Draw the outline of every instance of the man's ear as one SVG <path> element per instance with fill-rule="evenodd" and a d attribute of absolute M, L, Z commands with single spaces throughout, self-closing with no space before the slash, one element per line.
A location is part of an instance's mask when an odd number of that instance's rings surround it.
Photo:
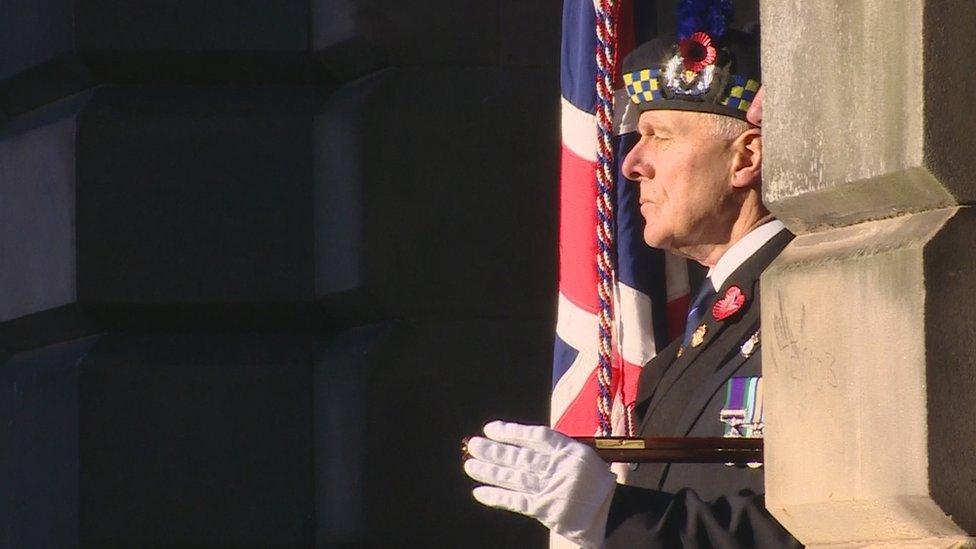
<path fill-rule="evenodd" d="M 762 156 L 762 136 L 760 128 L 752 127 L 739 135 L 733 142 L 731 147 L 733 156 L 731 168 L 731 182 L 734 188 L 745 188 L 757 185 L 761 182 Z"/>

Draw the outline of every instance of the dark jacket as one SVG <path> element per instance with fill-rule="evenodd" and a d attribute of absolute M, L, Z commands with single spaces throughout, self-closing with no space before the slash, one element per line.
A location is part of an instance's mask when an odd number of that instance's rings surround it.
<path fill-rule="evenodd" d="M 743 548 L 751 547 L 772 548 L 801 546 L 766 511 L 763 504 L 763 469 L 712 464 L 642 464 L 632 467 L 626 486 L 621 486 L 615 491 L 607 526 L 607 548 L 658 548 L 694 547 Z M 761 375 L 761 350 L 757 348 L 747 356 L 741 352 L 741 345 L 760 329 L 759 280 L 762 272 L 794 236 L 784 229 L 758 250 L 731 274 L 712 300 L 705 303 L 706 334 L 702 345 L 686 348 L 678 357 L 681 341 L 675 341 L 644 366 L 639 383 L 636 407 L 640 436 L 722 436 L 725 428 L 718 418 L 725 403 L 725 387 L 731 377 Z M 718 322 L 711 313 L 713 302 L 721 298 L 730 286 L 739 286 L 747 299 L 735 315 Z"/>

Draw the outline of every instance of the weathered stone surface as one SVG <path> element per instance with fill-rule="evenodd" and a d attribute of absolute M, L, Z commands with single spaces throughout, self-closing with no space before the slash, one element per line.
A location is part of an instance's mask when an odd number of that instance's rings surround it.
<path fill-rule="evenodd" d="M 976 310 L 971 304 L 976 287 L 976 258 L 963 252 L 976 227 L 976 213 L 968 208 L 948 208 L 804 235 L 797 238 L 763 275 L 764 376 L 766 380 L 767 442 L 766 503 L 772 513 L 804 544 L 876 542 L 965 535 L 976 530 L 976 500 L 972 497 L 976 466 L 976 424 L 969 420 L 976 411 L 972 397 L 976 390 L 972 366 L 976 361 Z"/>
<path fill-rule="evenodd" d="M 955 546 L 972 543 L 976 527 L 976 498 L 972 497 L 976 475 L 976 425 L 967 419 L 975 412 L 976 314 L 971 302 L 976 286 L 976 261 L 968 252 L 976 216 L 966 205 L 976 200 L 975 113 L 960 106 L 971 100 L 972 75 L 948 60 L 964 57 L 976 46 L 976 14 L 966 2 L 825 1 L 764 3 L 762 12 L 764 79 L 768 85 L 765 108 L 764 198 L 772 211 L 800 235 L 764 275 L 764 374 L 768 382 L 767 503 L 774 515 L 804 543 L 817 546 Z"/>
<path fill-rule="evenodd" d="M 976 201 L 976 187 L 971 176 L 976 170 L 976 157 L 970 152 L 976 144 L 976 111 L 961 107 L 972 100 L 967 72 L 958 64 L 946 60 L 965 58 L 976 46 L 976 38 L 971 31 L 976 22 L 976 14 L 965 1 L 915 1 L 905 2 L 835 0 L 826 2 L 777 2 L 762 6 L 764 81 L 768 83 L 765 107 L 764 199 L 772 211 L 798 233 Z"/>

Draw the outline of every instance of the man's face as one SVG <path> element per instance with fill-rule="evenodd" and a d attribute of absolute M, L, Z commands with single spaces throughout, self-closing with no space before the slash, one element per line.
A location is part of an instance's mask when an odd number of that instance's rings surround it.
<path fill-rule="evenodd" d="M 641 138 L 624 160 L 622 167 L 624 176 L 639 184 L 640 211 L 645 220 L 644 240 L 651 246 L 677 251 L 720 242 L 727 237 L 736 218 L 738 206 L 734 202 L 733 188 L 730 182 L 732 157 L 730 142 L 715 135 L 709 126 L 710 120 L 702 114 L 684 111 L 652 110 L 641 114 L 638 127 Z"/>

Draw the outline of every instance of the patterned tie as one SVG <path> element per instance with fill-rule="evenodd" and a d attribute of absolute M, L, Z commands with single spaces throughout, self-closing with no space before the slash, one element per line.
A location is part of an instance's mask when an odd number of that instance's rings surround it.
<path fill-rule="evenodd" d="M 686 347 L 691 339 L 692 335 L 699 325 L 704 315 L 705 306 L 717 293 L 714 289 L 710 278 L 706 277 L 702 282 L 698 292 L 688 312 L 682 346 Z"/>

